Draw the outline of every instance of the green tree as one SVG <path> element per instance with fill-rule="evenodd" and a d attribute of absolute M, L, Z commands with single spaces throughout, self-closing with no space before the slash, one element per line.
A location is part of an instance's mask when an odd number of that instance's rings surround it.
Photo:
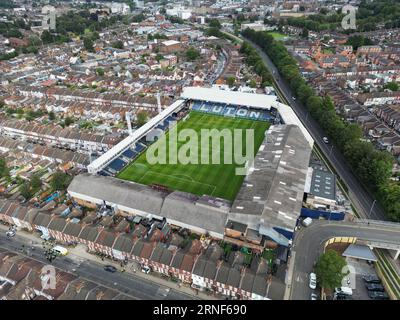
<path fill-rule="evenodd" d="M 41 35 L 41 39 L 44 44 L 48 44 L 53 42 L 53 37 L 51 33 L 49 31 L 45 30 L 44 30 Z"/>
<path fill-rule="evenodd" d="M 253 78 L 250 82 L 250 87 L 252 88 L 256 88 L 257 87 L 257 83 Z"/>
<path fill-rule="evenodd" d="M 42 182 L 39 176 L 37 175 L 33 175 L 31 178 L 30 183 L 30 187 L 31 185 L 32 189 L 36 190 L 40 188 L 42 184 Z"/>
<path fill-rule="evenodd" d="M 48 115 L 49 116 L 49 120 L 55 120 L 55 113 L 52 111 L 50 111 Z"/>
<path fill-rule="evenodd" d="M 104 69 L 102 68 L 97 68 L 96 71 L 97 75 L 102 76 L 104 76 Z"/>
<path fill-rule="evenodd" d="M 341 286 L 342 279 L 346 274 L 343 273 L 343 269 L 346 265 L 345 259 L 339 255 L 336 251 L 332 250 L 328 250 L 320 256 L 315 268 L 316 275 L 320 286 L 324 288 L 333 289 Z"/>
<path fill-rule="evenodd" d="M 93 41 L 88 37 L 84 37 L 83 40 L 84 48 L 89 52 L 94 52 Z"/>
<path fill-rule="evenodd" d="M 195 60 L 200 57 L 200 52 L 195 48 L 194 47 L 190 47 L 186 52 L 186 57 L 189 58 L 187 59 L 192 61 Z"/>
<path fill-rule="evenodd" d="M 231 76 L 229 76 L 226 80 L 227 83 L 230 87 L 234 85 L 235 83 L 235 79 L 236 81 L 235 77 Z"/>
<path fill-rule="evenodd" d="M 28 182 L 24 182 L 26 183 L 21 184 L 19 188 L 19 191 L 23 197 L 27 200 L 31 198 L 32 197 L 32 193 L 31 188 Z"/>
<path fill-rule="evenodd" d="M 221 27 L 221 23 L 216 19 L 212 19 L 209 21 L 209 25 L 210 27 L 220 29 Z"/>
<path fill-rule="evenodd" d="M 141 126 L 145 124 L 146 122 L 147 124 L 148 118 L 148 113 L 146 111 L 142 110 L 143 111 L 139 111 L 136 116 L 136 122 L 138 126 Z"/>
<path fill-rule="evenodd" d="M 56 171 L 52 176 L 50 183 L 51 188 L 54 190 L 63 190 L 67 188 L 71 179 L 71 177 L 65 173 L 64 173 L 60 171 Z"/>
<path fill-rule="evenodd" d="M 0 177 L 5 177 L 9 175 L 9 170 L 7 166 L 6 161 L 4 158 L 0 158 Z"/>
<path fill-rule="evenodd" d="M 395 82 L 389 82 L 391 83 L 387 83 L 384 87 L 384 89 L 388 89 L 392 91 L 398 91 L 399 89 L 399 84 Z"/>
<path fill-rule="evenodd" d="M 67 127 L 73 123 L 75 121 L 70 117 L 66 117 L 64 123 L 66 127 Z"/>
<path fill-rule="evenodd" d="M 119 41 L 116 41 L 112 43 L 112 47 L 118 49 L 123 49 L 124 47 L 124 45 L 122 41 L 121 40 L 117 40 Z"/>

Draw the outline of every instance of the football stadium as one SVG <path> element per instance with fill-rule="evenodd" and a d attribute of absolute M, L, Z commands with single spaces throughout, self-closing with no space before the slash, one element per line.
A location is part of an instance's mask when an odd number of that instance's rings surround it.
<path fill-rule="evenodd" d="M 313 144 L 313 140 L 290 107 L 278 102 L 276 96 L 228 91 L 213 88 L 185 87 L 180 98 L 103 155 L 93 161 L 88 167 L 88 173 L 76 176 L 67 191 L 79 203 L 86 206 L 98 206 L 105 205 L 124 214 L 164 220 L 173 225 L 261 251 L 270 242 L 285 246 L 289 245 L 301 208 L 308 165 Z M 216 137 L 210 136 L 207 144 L 191 139 L 190 135 L 185 135 L 186 130 L 190 130 L 197 137 L 203 137 L 203 130 L 226 134 Z M 238 128 L 242 134 L 240 139 L 234 139 L 233 147 L 225 143 L 227 134 L 232 136 Z M 252 131 L 253 150 L 248 151 L 249 139 L 244 132 Z M 149 161 L 149 154 L 166 157 L 160 162 Z M 176 160 L 189 155 L 195 160 L 183 163 Z M 246 161 L 239 163 L 234 160 L 246 154 Z M 244 170 L 238 175 L 239 168 Z"/>
<path fill-rule="evenodd" d="M 237 148 L 224 148 L 224 141 L 217 141 L 217 150 L 213 149 L 215 143 L 210 142 L 204 152 L 199 145 L 197 155 L 193 164 L 172 163 L 168 156 L 170 149 L 166 143 L 166 164 L 149 164 L 147 160 L 147 150 L 142 153 L 138 158 L 117 174 L 118 178 L 129 180 L 148 185 L 157 185 L 164 186 L 172 190 L 178 190 L 195 194 L 200 196 L 205 194 L 229 200 L 233 200 L 243 182 L 244 176 L 236 175 L 236 170 L 237 165 L 234 162 L 234 156 L 233 152 L 239 152 L 240 155 L 245 154 L 246 143 L 244 134 L 240 143 L 241 150 L 236 150 Z M 209 114 L 205 112 L 191 111 L 186 118 L 177 123 L 178 136 L 185 129 L 193 129 L 201 138 L 201 130 L 208 129 L 215 129 L 219 132 L 227 128 L 232 134 L 234 129 L 254 129 L 254 144 L 257 151 L 264 138 L 264 135 L 269 126 L 269 122 L 262 120 L 250 120 L 244 117 L 240 118 L 221 115 Z M 218 160 L 216 164 L 212 163 L 206 164 L 202 163 L 201 154 L 206 153 L 209 157 L 202 162 L 212 162 L 212 155 L 213 151 L 218 156 Z M 169 132 L 167 132 L 165 141 L 170 142 Z M 177 142 L 178 146 L 178 153 L 183 142 Z M 155 142 L 155 144 L 161 144 L 162 139 Z M 191 146 L 196 147 L 198 143 L 196 142 Z M 230 161 L 224 162 L 226 156 Z M 254 157 L 254 153 L 250 156 Z"/>

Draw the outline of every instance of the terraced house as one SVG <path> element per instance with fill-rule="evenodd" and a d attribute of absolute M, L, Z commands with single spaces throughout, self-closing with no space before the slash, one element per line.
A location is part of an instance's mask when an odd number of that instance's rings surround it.
<path fill-rule="evenodd" d="M 173 278 L 196 289 L 210 292 L 216 294 L 242 299 L 267 299 L 269 273 L 270 269 L 266 261 L 259 256 L 253 256 L 249 262 L 249 257 L 245 253 L 233 250 L 227 255 L 217 242 L 194 239 L 187 242 L 187 245 L 183 245 L 180 237 L 169 228 L 166 237 L 161 241 L 152 241 L 152 233 L 163 232 L 152 224 L 164 228 L 169 225 L 150 220 L 146 224 L 132 222 L 128 223 L 125 218 L 102 216 L 92 212 L 79 219 L 75 217 L 61 217 L 56 209 L 49 211 L 41 209 L 25 207 L 11 200 L 2 199 L 0 203 L 0 220 L 30 231 L 51 236 L 60 243 L 65 245 L 79 243 L 87 246 L 89 251 L 99 253 L 123 261 L 133 261 L 144 267 L 148 267 L 153 271 Z M 66 287 L 58 296 L 63 294 L 67 295 L 68 291 Z"/>

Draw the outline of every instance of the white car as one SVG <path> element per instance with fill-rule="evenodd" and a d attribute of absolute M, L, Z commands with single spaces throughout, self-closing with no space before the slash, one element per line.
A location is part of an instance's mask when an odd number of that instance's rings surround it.
<path fill-rule="evenodd" d="M 9 230 L 11 231 L 7 231 L 6 234 L 7 237 L 14 237 L 16 233 L 14 230 Z"/>
<path fill-rule="evenodd" d="M 316 289 L 317 280 L 316 278 L 316 274 L 314 273 L 310 273 L 309 287 L 314 290 L 315 289 Z"/>
<path fill-rule="evenodd" d="M 329 142 L 328 138 L 327 137 L 323 137 L 322 139 L 324 142 L 324 143 L 328 144 Z"/>
<path fill-rule="evenodd" d="M 313 293 L 311 293 L 311 295 L 310 299 L 313 300 L 318 300 L 318 298 L 317 294 Z"/>
<path fill-rule="evenodd" d="M 296 100 L 297 99 L 293 96 L 292 95 L 292 100 Z"/>

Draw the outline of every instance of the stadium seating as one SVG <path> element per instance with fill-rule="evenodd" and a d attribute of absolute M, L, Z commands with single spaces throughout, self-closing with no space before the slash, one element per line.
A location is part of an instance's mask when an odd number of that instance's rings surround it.
<path fill-rule="evenodd" d="M 117 172 L 119 172 L 127 163 L 122 160 L 119 158 L 117 158 L 108 165 L 107 169 L 111 169 L 110 168 Z"/>
<path fill-rule="evenodd" d="M 263 110 L 254 108 L 250 108 L 245 106 L 235 106 L 231 105 L 214 103 L 206 102 L 195 101 L 192 106 L 192 110 L 224 116 L 231 117 L 235 117 L 254 120 L 267 121 L 272 122 L 275 118 L 271 112 L 267 110 Z"/>
<path fill-rule="evenodd" d="M 133 159 L 137 156 L 137 152 L 136 152 L 131 149 L 128 149 L 121 154 L 128 158 Z"/>

